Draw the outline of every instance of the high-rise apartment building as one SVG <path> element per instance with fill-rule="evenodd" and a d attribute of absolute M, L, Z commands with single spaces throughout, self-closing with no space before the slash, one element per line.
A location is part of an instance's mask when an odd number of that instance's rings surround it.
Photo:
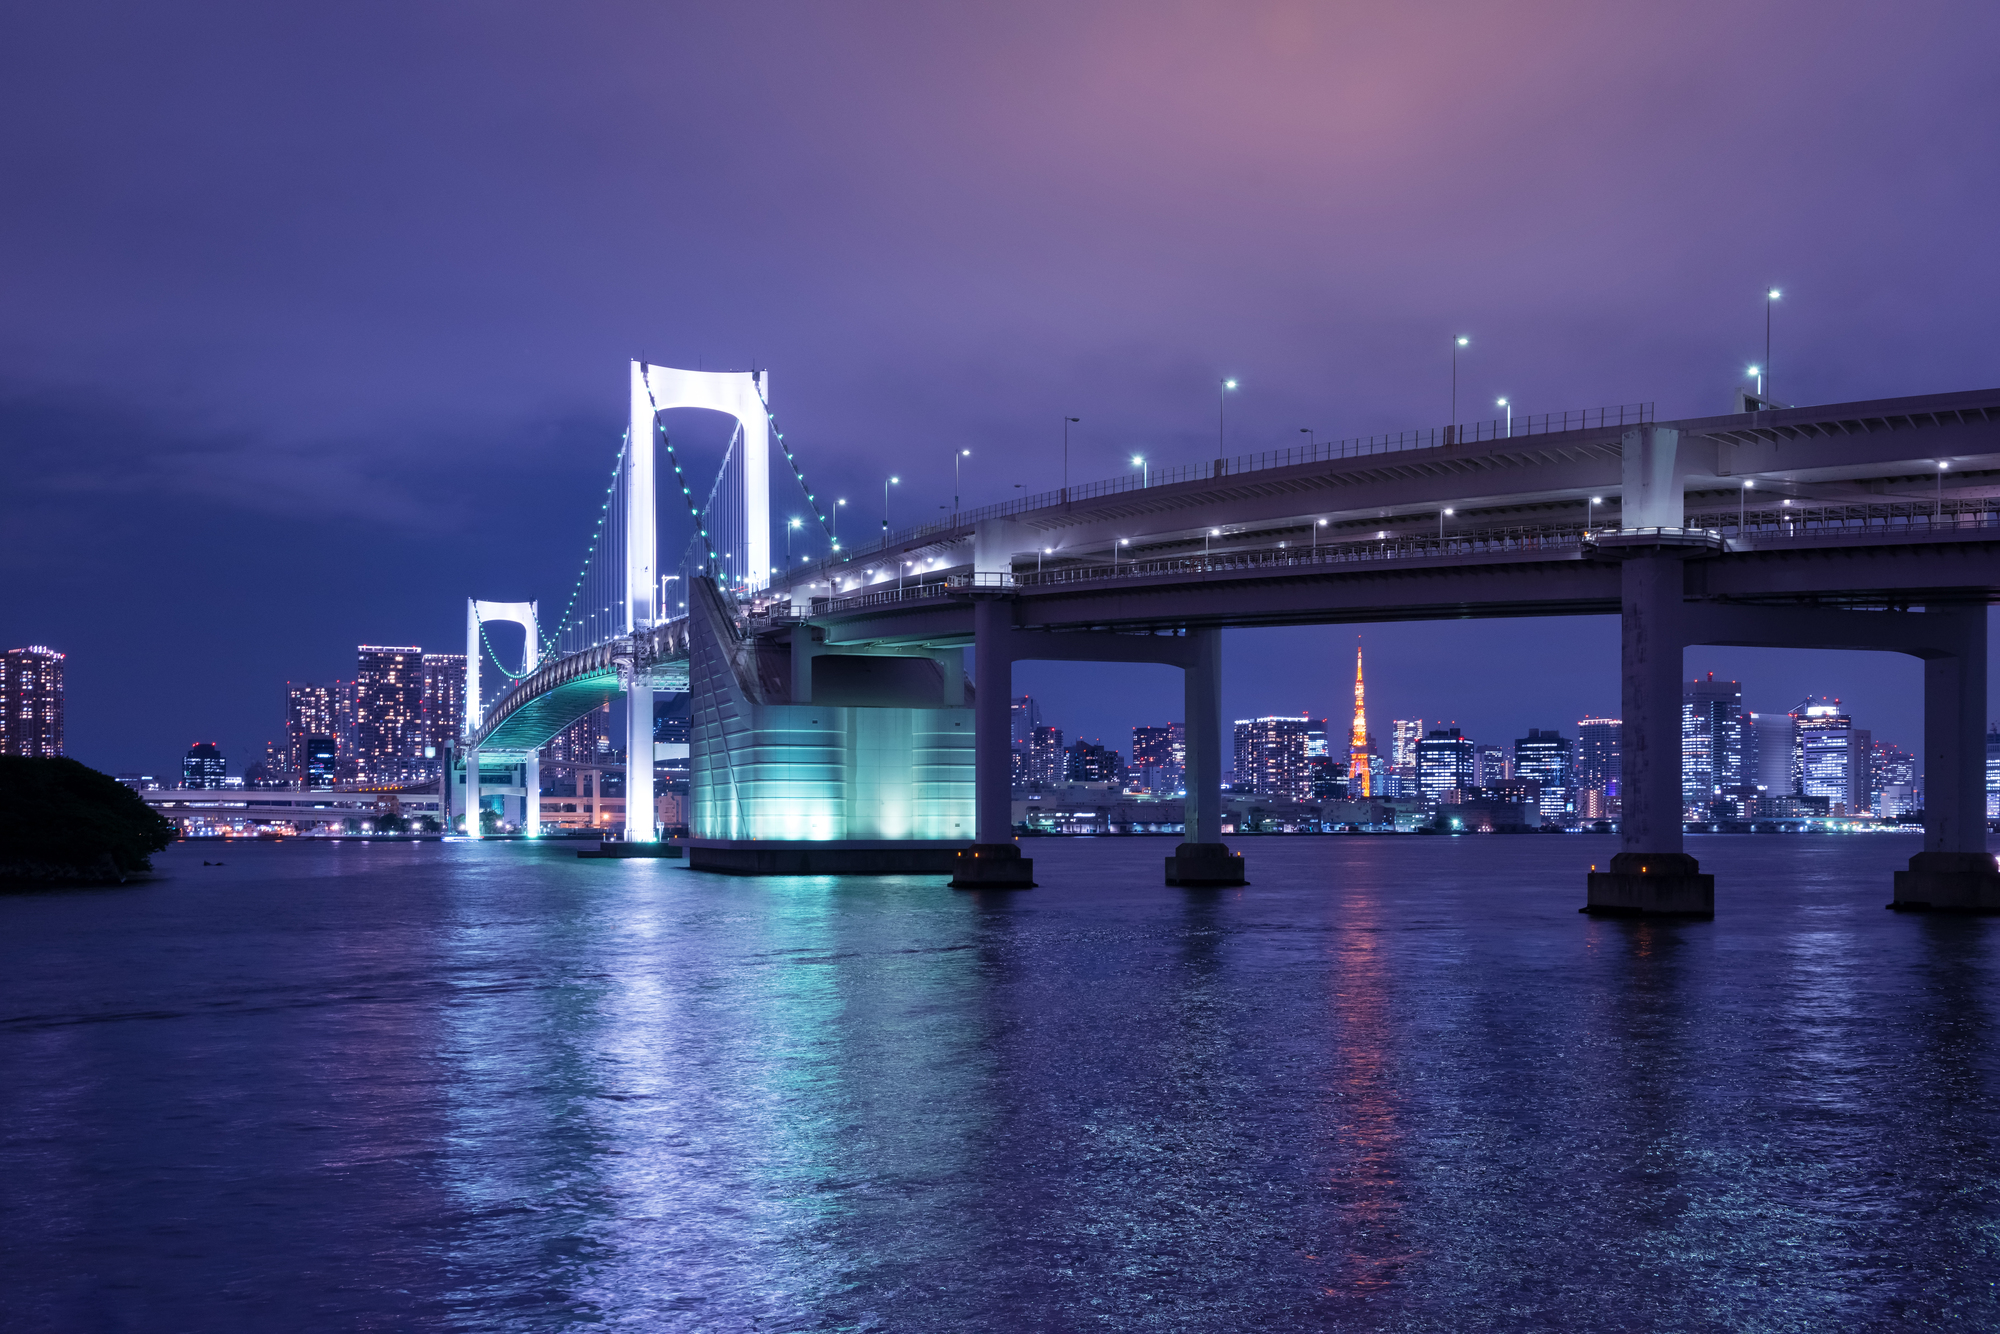
<path fill-rule="evenodd" d="M 0 660 L 0 754 L 30 757 L 57 757 L 64 754 L 64 665 L 67 656 L 47 647 L 36 645 L 7 651 Z"/>
<path fill-rule="evenodd" d="M 1418 781 L 1422 798 L 1428 808 L 1446 802 L 1446 794 L 1455 791 L 1463 792 L 1476 786 L 1474 743 L 1462 736 L 1458 727 L 1433 729 L 1417 746 Z"/>
<path fill-rule="evenodd" d="M 1182 722 L 1161 725 L 1143 725 L 1133 727 L 1130 774 L 1147 789 L 1159 795 L 1183 790 L 1185 769 L 1185 730 Z"/>
<path fill-rule="evenodd" d="M 1307 716 L 1268 716 L 1263 718 L 1239 720 L 1234 724 L 1235 789 L 1239 791 L 1304 799 L 1311 797 L 1312 777 L 1307 755 L 1308 738 L 1315 726 Z M 1318 726 L 1323 736 L 1324 724 Z"/>
<path fill-rule="evenodd" d="M 1789 715 L 1754 712 L 1745 713 L 1747 784 L 1757 787 L 1770 797 L 1797 795 L 1797 789 L 1793 766 L 1794 736 L 1793 720 Z"/>
<path fill-rule="evenodd" d="M 192 745 L 183 760 L 182 787 L 194 789 L 219 789 L 225 785 L 227 762 L 214 742 L 197 742 Z"/>
<path fill-rule="evenodd" d="M 421 647 L 359 646 L 357 672 L 354 684 L 355 754 L 358 780 L 367 785 L 392 785 L 421 778 L 424 746 L 423 717 L 424 678 Z"/>
<path fill-rule="evenodd" d="M 1012 788 L 1021 789 L 1031 786 L 1029 774 L 1031 745 L 1034 730 L 1041 725 L 1041 715 L 1038 703 L 1030 696 L 1024 695 L 1010 699 L 1010 780 Z"/>
<path fill-rule="evenodd" d="M 1585 793 L 1599 794 L 1587 802 L 1591 818 L 1605 818 L 1620 810 L 1619 796 L 1622 784 L 1622 720 L 1587 716 L 1578 722 L 1574 759 L 1574 782 L 1580 804 Z"/>
<path fill-rule="evenodd" d="M 1045 725 L 1038 725 L 1033 728 L 1029 742 L 1026 786 L 1039 791 L 1058 786 L 1064 779 L 1066 768 L 1063 730 Z"/>
<path fill-rule="evenodd" d="M 1397 776 L 1414 780 L 1417 773 L 1417 747 L 1423 736 L 1423 724 L 1421 719 L 1391 720 L 1391 749 L 1390 762 L 1392 770 Z"/>
<path fill-rule="evenodd" d="M 337 705 L 338 692 L 334 687 L 288 682 L 286 704 L 286 747 L 283 759 L 283 773 L 288 781 L 302 782 L 310 767 L 309 749 L 314 738 L 320 738 L 336 745 L 340 730 Z"/>
<path fill-rule="evenodd" d="M 1712 672 L 1704 678 L 1684 683 L 1682 714 L 1682 779 L 1684 812 L 1696 819 L 1706 815 L 1709 804 L 1718 796 L 1745 783 L 1741 688 L 1737 681 L 1717 681 Z"/>
<path fill-rule="evenodd" d="M 1490 787 L 1510 777 L 1505 748 L 1499 745 L 1484 744 L 1475 746 L 1475 769 L 1474 782 L 1476 786 Z"/>
<path fill-rule="evenodd" d="M 1120 757 L 1116 750 L 1107 748 L 1098 742 L 1087 742 L 1080 739 L 1066 752 L 1066 780 L 1071 783 L 1118 782 L 1120 777 Z"/>
<path fill-rule="evenodd" d="M 426 771 L 434 774 L 449 748 L 456 745 L 465 722 L 466 660 L 464 654 L 424 653 L 421 659 L 422 683 L 421 709 Z"/>
<path fill-rule="evenodd" d="M 1532 780 L 1538 785 L 1538 805 L 1545 822 L 1561 823 L 1573 809 L 1571 792 L 1573 777 L 1571 743 L 1555 729 L 1530 729 L 1527 737 L 1517 739 L 1514 745 L 1514 780 Z"/>
<path fill-rule="evenodd" d="M 611 762 L 611 705 L 607 702 L 578 719 L 560 732 L 543 747 L 541 754 L 544 760 L 555 764 L 576 765 L 602 764 Z"/>
<path fill-rule="evenodd" d="M 326 736 L 310 736 L 305 740 L 304 755 L 303 785 L 310 790 L 332 790 L 337 780 L 337 747 L 333 738 Z"/>

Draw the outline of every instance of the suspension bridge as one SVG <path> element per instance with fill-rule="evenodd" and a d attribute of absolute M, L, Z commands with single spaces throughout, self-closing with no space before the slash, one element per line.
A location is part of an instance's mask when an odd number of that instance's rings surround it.
<path fill-rule="evenodd" d="M 1640 403 L 1338 441 L 1162 468 L 964 511 L 845 550 L 771 413 L 765 373 L 687 371 L 632 363 L 629 422 L 578 577 L 554 629 L 544 633 L 534 604 L 469 601 L 467 725 L 450 777 L 454 810 L 478 810 L 483 784 L 519 793 L 524 824 L 537 824 L 536 750 L 572 722 L 616 696 L 627 700 L 626 841 L 655 841 L 653 695 L 686 691 L 690 708 L 690 863 L 733 872 L 947 871 L 962 885 L 1033 883 L 1011 829 L 1010 707 L 1012 663 L 1036 659 L 1161 663 L 1183 669 L 1187 747 L 1185 840 L 1165 864 L 1169 884 L 1241 884 L 1244 860 L 1221 839 L 1220 634 L 1244 626 L 1616 613 L 1622 619 L 1623 851 L 1587 877 L 1587 911 L 1709 914 L 1715 886 L 1683 849 L 1680 759 L 1681 650 L 1695 644 L 1878 649 L 1924 662 L 1925 846 L 1894 886 L 1897 906 L 2000 910 L 2000 877 L 1985 844 L 1986 607 L 2000 596 L 2000 389 L 1754 411 L 1665 422 Z M 661 427 L 661 413 L 692 407 L 729 415 L 736 425 L 722 469 L 700 492 Z M 824 556 L 773 565 L 771 505 L 774 452 L 829 541 Z M 662 491 L 686 513 L 692 538 L 671 574 L 660 568 L 658 503 Z M 484 627 L 497 620 L 521 624 L 527 648 L 518 664 L 503 664 Z M 509 681 L 489 704 L 477 688 L 482 653 Z"/>

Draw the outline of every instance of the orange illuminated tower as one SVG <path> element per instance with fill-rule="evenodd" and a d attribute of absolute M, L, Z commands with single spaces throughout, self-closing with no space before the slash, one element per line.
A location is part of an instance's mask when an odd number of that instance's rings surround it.
<path fill-rule="evenodd" d="M 1356 672 L 1354 690 L 1354 710 L 1350 742 L 1350 766 L 1348 782 L 1349 798 L 1373 796 L 1371 762 L 1373 748 L 1368 732 L 1366 720 L 1361 648 L 1357 645 Z"/>

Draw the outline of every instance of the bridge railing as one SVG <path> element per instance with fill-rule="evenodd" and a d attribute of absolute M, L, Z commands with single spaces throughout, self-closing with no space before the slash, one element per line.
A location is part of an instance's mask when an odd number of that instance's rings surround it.
<path fill-rule="evenodd" d="M 1116 477 L 1030 495 L 995 504 L 956 512 L 951 517 L 893 532 L 873 544 L 842 552 L 844 560 L 858 559 L 961 529 L 979 521 L 1139 490 L 1305 464 L 1461 444 L 1484 443 L 1572 431 L 1614 429 L 1653 422 L 1656 405 L 1650 402 L 1537 414 L 1518 414 L 1509 421 L 1503 418 L 1380 435 L 1333 440 L 1189 464 L 1154 466 Z"/>

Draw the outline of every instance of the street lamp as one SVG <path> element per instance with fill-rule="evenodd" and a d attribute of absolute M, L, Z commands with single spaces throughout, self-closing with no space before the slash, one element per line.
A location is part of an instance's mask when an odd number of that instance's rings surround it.
<path fill-rule="evenodd" d="M 1120 538 L 1114 545 L 1112 553 L 1113 557 L 1113 571 L 1115 576 L 1118 566 L 1118 548 L 1122 546 L 1129 545 L 1129 539 Z"/>
<path fill-rule="evenodd" d="M 1068 475 L 1069 453 L 1069 425 L 1073 423 L 1080 423 L 1080 417 L 1064 416 L 1063 421 L 1063 483 L 1062 498 L 1066 503 L 1069 483 Z"/>
<path fill-rule="evenodd" d="M 1944 474 L 1948 469 L 1950 465 L 1947 461 L 1938 462 L 1937 486 L 1936 517 L 1941 522 L 1942 490 L 1942 483 Z"/>
<path fill-rule="evenodd" d="M 1312 544 L 1312 552 L 1316 557 L 1317 535 L 1317 528 L 1327 526 L 1328 520 L 1324 518 L 1320 518 L 1311 530 Z"/>
<path fill-rule="evenodd" d="M 954 520 L 960 508 L 959 486 L 960 478 L 960 468 L 963 457 L 969 456 L 970 452 L 969 448 L 959 450 L 954 456 L 954 498 L 953 507 Z"/>
<path fill-rule="evenodd" d="M 792 559 L 792 552 L 791 541 L 793 532 L 800 528 L 800 520 L 796 517 L 791 517 L 786 528 L 786 570 L 788 575 Z"/>
<path fill-rule="evenodd" d="M 1142 487 L 1149 487 L 1149 465 L 1143 456 L 1133 456 L 1132 463 L 1142 467 Z"/>
<path fill-rule="evenodd" d="M 1220 382 L 1218 420 L 1218 463 L 1221 462 L 1226 452 L 1225 438 L 1226 393 L 1238 389 L 1237 379 L 1225 377 Z"/>
<path fill-rule="evenodd" d="M 1309 440 L 1309 456 L 1312 450 L 1316 449 L 1316 434 L 1313 428 L 1308 427 L 1306 428 L 1299 428 L 1300 433 L 1308 434 Z"/>
<path fill-rule="evenodd" d="M 844 499 L 837 499 L 831 517 L 832 521 L 830 537 L 833 551 L 839 551 L 839 542 L 837 534 L 837 529 L 839 509 L 849 503 Z"/>
<path fill-rule="evenodd" d="M 1454 514 L 1455 511 L 1451 508 L 1446 508 L 1440 511 L 1439 530 L 1440 542 L 1444 540 L 1445 518 Z"/>
<path fill-rule="evenodd" d="M 1761 399 L 1764 394 L 1764 383 L 1763 368 L 1758 365 L 1752 365 L 1747 368 L 1748 374 L 1755 378 L 1757 395 Z"/>
<path fill-rule="evenodd" d="M 1452 436 L 1456 439 L 1456 398 L 1457 376 L 1457 357 L 1459 349 L 1470 344 L 1467 336 L 1457 336 L 1452 346 L 1451 412 Z"/>
<path fill-rule="evenodd" d="M 1207 557 L 1210 551 L 1210 539 L 1220 535 L 1219 529 L 1211 529 L 1204 536 L 1204 556 Z"/>
<path fill-rule="evenodd" d="M 1766 343 L 1766 357 L 1763 365 L 1767 379 L 1771 356 L 1772 306 L 1782 296 L 1779 289 L 1773 287 L 1767 290 L 1766 312 L 1767 316 Z M 1760 397 L 1763 393 L 1763 383 L 1760 379 Z"/>
<path fill-rule="evenodd" d="M 1739 538 L 1743 533 L 1746 527 L 1747 507 L 1747 491 L 1754 488 L 1754 479 L 1745 479 L 1739 495 Z"/>
<path fill-rule="evenodd" d="M 1506 423 L 1505 434 L 1507 438 L 1511 438 L 1511 405 L 1506 397 L 1497 399 L 1497 405 L 1503 407 L 1506 413 Z"/>
<path fill-rule="evenodd" d="M 900 483 L 900 478 L 896 476 L 891 476 L 884 482 L 884 517 L 882 523 L 885 543 L 889 534 L 889 486 Z"/>

